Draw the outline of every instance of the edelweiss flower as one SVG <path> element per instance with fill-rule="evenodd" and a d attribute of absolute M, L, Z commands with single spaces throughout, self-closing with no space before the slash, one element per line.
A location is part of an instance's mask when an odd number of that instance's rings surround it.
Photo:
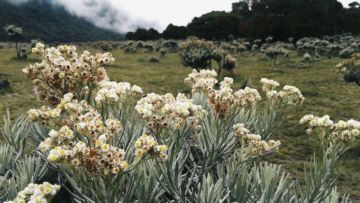
<path fill-rule="evenodd" d="M 272 91 L 273 90 L 277 88 L 280 84 L 276 81 L 265 78 L 261 78 L 260 83 L 262 86 L 262 90 L 266 92 Z"/>
<path fill-rule="evenodd" d="M 267 141 L 263 140 L 262 139 L 260 135 L 252 134 L 250 134 L 250 132 L 246 127 L 245 129 L 244 124 L 238 123 L 233 126 L 234 134 L 237 139 L 239 139 L 243 147 L 247 147 L 253 155 L 258 156 L 256 155 L 261 155 L 268 152 L 278 149 L 281 144 L 280 141 L 271 140 Z"/>
<path fill-rule="evenodd" d="M 158 157 L 162 160 L 166 160 L 167 158 L 167 153 L 168 147 L 165 145 L 159 145 L 155 139 L 155 138 L 149 135 L 145 134 L 143 134 L 135 143 L 135 153 L 134 153 L 136 157 L 141 158 L 148 154 L 157 156 Z"/>
<path fill-rule="evenodd" d="M 215 89 L 210 90 L 208 95 L 209 99 L 209 103 L 213 113 L 217 116 L 221 118 L 226 116 L 232 111 L 236 109 L 252 106 L 261 100 L 261 97 L 257 90 L 247 87 L 238 91 L 234 93 L 231 87 L 233 80 L 230 78 L 225 78 L 220 84 L 220 90 L 213 90 Z"/>
<path fill-rule="evenodd" d="M 203 116 L 204 112 L 201 106 L 193 104 L 191 99 L 189 99 L 184 95 L 179 93 L 176 98 L 171 94 L 160 95 L 153 93 L 146 96 L 138 101 L 135 107 L 138 113 L 140 113 L 144 119 L 148 120 L 148 127 L 155 132 L 156 132 L 162 128 L 170 127 L 175 129 L 180 128 L 181 125 L 187 121 L 193 126 L 197 125 L 197 124 Z"/>
<path fill-rule="evenodd" d="M 13 200 L 4 202 L 5 203 L 48 203 L 56 194 L 60 189 L 60 185 L 53 185 L 49 183 L 45 182 L 42 184 L 35 184 L 31 183 L 16 195 L 18 196 Z"/>
<path fill-rule="evenodd" d="M 114 82 L 106 81 L 105 82 L 101 82 L 99 85 L 99 89 L 96 94 L 95 97 L 95 101 L 98 103 L 110 103 L 117 102 L 124 99 L 129 96 L 134 96 L 139 95 L 143 93 L 141 87 L 135 85 L 131 86 L 131 84 L 126 82 L 122 82 L 118 83 Z"/>
<path fill-rule="evenodd" d="M 187 78 L 184 79 L 185 83 L 192 87 L 192 91 L 195 92 L 199 91 L 208 92 L 208 91 L 213 89 L 215 85 L 218 81 L 215 79 L 217 75 L 218 74 L 214 71 L 216 70 L 200 70 L 200 72 L 193 70 L 193 72 L 189 74 Z"/>
<path fill-rule="evenodd" d="M 306 130 L 308 134 L 313 134 L 318 131 L 325 132 L 326 136 L 333 142 L 337 144 L 341 144 L 343 143 L 337 141 L 348 142 L 360 138 L 360 121 L 352 120 L 347 121 L 343 121 L 341 120 L 336 123 L 333 122 L 328 115 L 326 115 L 322 117 L 318 117 L 311 115 L 305 115 L 300 121 L 301 124 L 306 124 L 310 127 Z"/>

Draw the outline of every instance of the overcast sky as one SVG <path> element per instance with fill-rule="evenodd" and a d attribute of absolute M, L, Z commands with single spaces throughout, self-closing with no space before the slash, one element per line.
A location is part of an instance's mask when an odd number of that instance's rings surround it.
<path fill-rule="evenodd" d="M 210 11 L 217 10 L 224 10 L 228 11 L 231 10 L 231 4 L 235 0 L 130 0 L 128 1 L 118 2 L 118 4 L 132 15 L 157 22 L 160 27 L 164 27 L 170 23 L 170 22 L 177 25 L 185 25 L 190 22 L 193 17 L 198 16 Z"/>
<path fill-rule="evenodd" d="M 170 23 L 177 25 L 185 25 L 190 22 L 192 18 L 214 10 L 223 11 L 221 10 L 230 11 L 231 9 L 231 3 L 238 0 L 47 0 L 55 4 L 63 6 L 72 14 L 85 18 L 99 26 L 120 32 L 124 32 L 134 30 L 138 27 L 153 27 L 162 31 Z M 355 0 L 340 0 L 345 6 L 354 1 Z M 24 2 L 28 0 L 7 0 L 11 2 Z"/>
<path fill-rule="evenodd" d="M 126 1 L 116 0 L 112 0 L 131 15 L 146 19 L 151 21 L 158 22 L 160 27 L 164 27 L 171 22 L 178 25 L 184 25 L 191 21 L 192 18 L 213 10 L 224 10 L 228 11 L 231 10 L 231 3 L 237 0 L 130 0 Z M 346 7 L 349 3 L 355 0 L 340 0 Z"/>

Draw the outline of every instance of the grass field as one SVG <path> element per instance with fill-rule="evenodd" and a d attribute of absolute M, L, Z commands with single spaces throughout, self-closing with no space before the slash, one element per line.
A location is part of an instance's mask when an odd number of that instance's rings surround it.
<path fill-rule="evenodd" d="M 276 138 L 281 140 L 282 144 L 280 151 L 268 158 L 271 162 L 281 163 L 293 173 L 300 175 L 305 163 L 310 160 L 312 153 L 316 148 L 316 144 L 313 139 L 305 134 L 305 128 L 297 123 L 303 115 L 310 113 L 317 115 L 329 114 L 334 120 L 351 118 L 360 119 L 360 87 L 352 84 L 345 84 L 342 80 L 341 74 L 335 72 L 334 66 L 342 59 L 325 59 L 307 64 L 306 67 L 299 68 L 289 65 L 298 63 L 299 59 L 293 56 L 291 63 L 288 58 L 280 60 L 275 68 L 271 68 L 271 60 L 262 60 L 259 55 L 248 54 L 244 57 L 238 58 L 238 66 L 233 77 L 237 87 L 241 85 L 245 79 L 249 79 L 251 87 L 258 87 L 260 78 L 265 77 L 276 80 L 283 84 L 295 85 L 301 89 L 306 99 L 303 106 L 289 108 L 284 115 L 282 126 L 279 130 Z M 125 54 L 120 50 L 113 50 L 113 54 L 116 60 L 114 64 L 106 69 L 112 81 L 127 81 L 140 86 L 147 92 L 154 92 L 161 93 L 170 92 L 174 93 L 179 92 L 189 93 L 190 89 L 184 85 L 183 80 L 192 69 L 181 66 L 178 54 L 168 54 L 158 63 L 148 63 L 148 57 L 155 54 L 147 53 Z M 0 52 L 0 75 L 6 74 L 11 84 L 11 89 L 4 91 L 0 91 L 0 114 L 3 115 L 8 108 L 13 117 L 25 112 L 29 109 L 42 105 L 36 99 L 32 92 L 32 83 L 26 79 L 20 70 L 28 64 L 36 62 L 37 59 L 32 56 L 26 61 L 18 61 L 13 58 L 16 51 L 4 47 Z M 360 201 L 360 162 L 359 158 L 360 150 L 353 150 L 344 156 L 338 167 L 340 190 L 349 193 Z"/>

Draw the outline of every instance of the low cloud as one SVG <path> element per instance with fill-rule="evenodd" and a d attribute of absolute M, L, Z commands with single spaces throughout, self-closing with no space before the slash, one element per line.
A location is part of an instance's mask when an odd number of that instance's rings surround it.
<path fill-rule="evenodd" d="M 152 22 L 141 19 L 135 17 L 130 15 L 125 11 L 113 0 L 44 0 L 51 3 L 55 6 L 61 6 L 65 8 L 69 13 L 75 16 L 81 17 L 94 24 L 99 27 L 121 33 L 134 30 L 138 27 L 150 28 L 151 27 L 158 27 L 156 22 Z M 18 5 L 32 0 L 7 0 L 16 5 Z"/>

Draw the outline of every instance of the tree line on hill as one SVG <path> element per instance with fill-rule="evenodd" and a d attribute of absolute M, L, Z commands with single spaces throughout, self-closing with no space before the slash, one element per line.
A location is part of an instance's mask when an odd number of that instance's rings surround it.
<path fill-rule="evenodd" d="M 348 7 L 344 7 L 341 3 L 336 0 L 241 0 L 232 4 L 232 9 L 230 12 L 218 11 L 209 12 L 199 17 L 195 17 L 187 26 L 177 26 L 170 23 L 161 34 L 153 28 L 149 29 L 139 28 L 135 31 L 126 33 L 125 38 L 129 40 L 152 40 L 161 38 L 168 39 L 183 39 L 192 36 L 210 40 L 223 40 L 241 37 L 245 37 L 253 39 L 260 38 L 264 39 L 269 36 L 273 36 L 276 40 L 285 40 L 291 37 L 297 39 L 304 37 L 318 37 L 324 35 L 346 33 L 360 34 L 360 4 L 357 2 L 350 3 Z"/>

